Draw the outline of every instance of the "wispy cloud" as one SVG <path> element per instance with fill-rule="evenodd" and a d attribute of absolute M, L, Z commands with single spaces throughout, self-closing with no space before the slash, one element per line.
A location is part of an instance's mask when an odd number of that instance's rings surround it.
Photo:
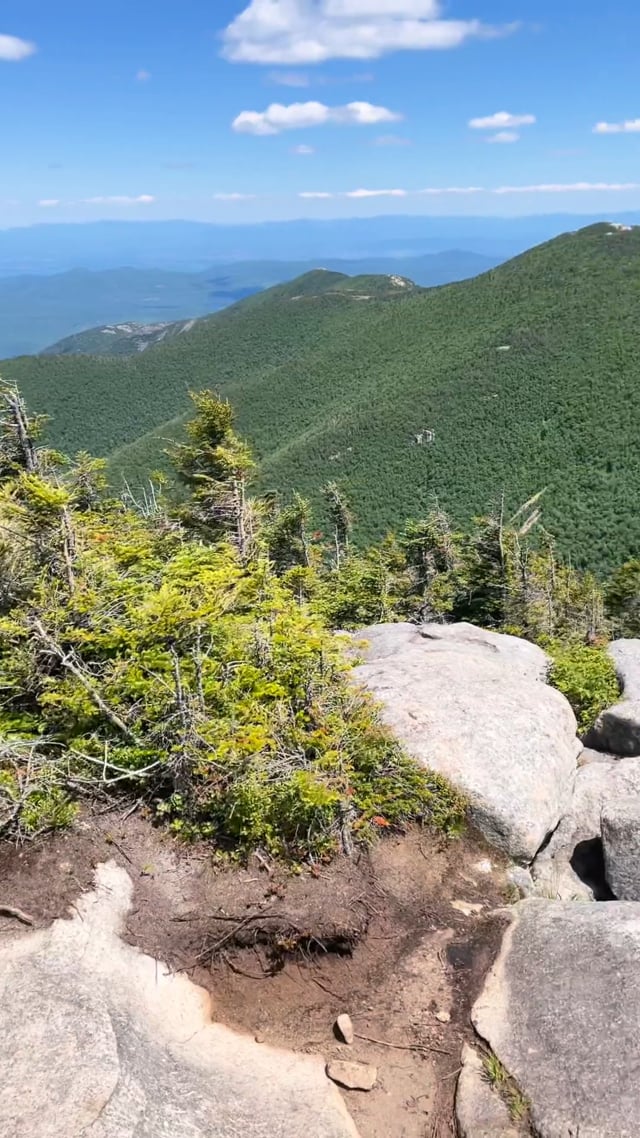
<path fill-rule="evenodd" d="M 11 62 L 19 62 L 34 54 L 37 50 L 36 44 L 11 35 L 0 34 L 0 61 Z"/>
<path fill-rule="evenodd" d="M 435 196 L 446 195 L 467 195 L 487 192 L 481 187 L 474 186 L 462 187 L 455 186 L 453 187 L 429 187 L 417 191 L 418 194 L 423 195 Z"/>
<path fill-rule="evenodd" d="M 468 125 L 471 129 L 482 130 L 494 130 L 498 131 L 530 125 L 536 124 L 536 117 L 531 114 L 512 114 L 505 111 L 501 111 L 489 116 L 473 118 L 469 120 Z"/>
<path fill-rule="evenodd" d="M 268 76 L 269 81 L 278 85 L 293 88 L 308 88 L 311 84 L 311 79 L 308 73 L 291 71 L 271 71 Z"/>
<path fill-rule="evenodd" d="M 402 147 L 412 145 L 411 140 L 403 136 L 392 134 L 386 134 L 377 137 L 373 141 L 373 145 L 380 147 Z"/>
<path fill-rule="evenodd" d="M 344 106 L 331 107 L 316 101 L 287 105 L 273 103 L 263 112 L 244 110 L 233 120 L 232 127 L 235 132 L 264 136 L 278 134 L 286 130 L 310 128 L 329 124 L 348 125 L 370 125 L 401 120 L 403 116 L 386 108 L 366 102 L 352 102 Z"/>
<path fill-rule="evenodd" d="M 608 122 L 604 121 L 596 123 L 593 129 L 593 133 L 600 134 L 640 133 L 640 118 L 618 122 Z"/>
<path fill-rule="evenodd" d="M 146 194 L 136 196 L 122 195 L 101 195 L 83 199 L 83 204 L 100 205 L 131 205 L 140 204 L 145 205 L 154 203 L 156 199 L 154 196 Z"/>
<path fill-rule="evenodd" d="M 487 137 L 486 142 L 494 144 L 511 144 L 516 142 L 520 139 L 520 135 L 517 131 L 503 130 Z"/>
<path fill-rule="evenodd" d="M 229 203 L 246 201 L 255 199 L 256 195 L 252 194 L 237 192 L 231 192 L 227 193 L 221 192 L 212 195 L 213 199 L 220 202 L 229 202 Z"/>
<path fill-rule="evenodd" d="M 344 196 L 353 199 L 360 199 L 382 197 L 395 197 L 402 198 L 408 196 L 408 191 L 404 189 L 370 189 L 360 188 L 355 190 L 346 192 Z"/>
<path fill-rule="evenodd" d="M 268 79 L 271 83 L 292 88 L 307 88 L 311 86 L 332 86 L 372 82 L 376 76 L 371 72 L 359 72 L 347 75 L 331 75 L 316 71 L 312 73 L 297 71 L 276 71 L 269 72 Z"/>
<path fill-rule="evenodd" d="M 41 199 L 38 203 L 39 207 L 46 208 L 51 208 L 59 206 L 61 204 L 59 199 Z"/>
<path fill-rule="evenodd" d="M 152 77 L 150 72 L 146 70 L 142 69 L 136 73 L 136 80 L 143 83 L 148 82 Z"/>
<path fill-rule="evenodd" d="M 301 144 L 291 148 L 291 153 L 297 156 L 310 156 L 315 154 L 316 152 L 315 148 L 309 145 L 305 144 Z"/>
<path fill-rule="evenodd" d="M 603 183 L 578 182 L 566 184 L 546 184 L 515 186 L 504 186 L 491 191 L 496 194 L 551 193 L 612 192 L 640 191 L 640 183 Z"/>
<path fill-rule="evenodd" d="M 427 196 L 438 197 L 445 196 L 494 195 L 593 193 L 609 192 L 613 193 L 640 192 L 640 183 L 578 182 L 573 183 L 542 183 L 538 184 L 489 187 L 475 186 L 435 186 L 418 189 L 377 189 L 361 188 L 354 190 L 336 192 L 316 191 L 309 191 L 297 194 L 301 198 L 346 198 L 354 200 L 363 200 L 384 197 L 401 198 Z"/>
<path fill-rule="evenodd" d="M 479 19 L 446 19 L 442 17 L 443 6 L 439 0 L 250 0 L 247 6 L 225 29 L 223 54 L 231 61 L 265 64 L 314 64 L 337 58 L 372 59 L 393 52 L 408 50 L 443 50 L 457 48 L 467 40 L 494 38 L 512 33 L 520 25 L 512 24 L 497 26 L 485 24 Z"/>

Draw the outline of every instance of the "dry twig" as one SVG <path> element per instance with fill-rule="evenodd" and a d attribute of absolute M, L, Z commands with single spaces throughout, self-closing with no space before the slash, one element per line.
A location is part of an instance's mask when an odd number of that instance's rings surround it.
<path fill-rule="evenodd" d="M 0 904 L 0 915 L 15 919 L 24 924 L 30 926 L 34 925 L 34 920 L 31 916 L 20 909 L 15 907 Z"/>
<path fill-rule="evenodd" d="M 389 1048 L 407 1051 L 427 1051 L 452 1056 L 451 1052 L 432 1045 L 422 1043 L 410 1044 L 399 1044 L 371 1037 L 361 1034 L 355 1032 L 355 1037 L 364 1041 Z"/>

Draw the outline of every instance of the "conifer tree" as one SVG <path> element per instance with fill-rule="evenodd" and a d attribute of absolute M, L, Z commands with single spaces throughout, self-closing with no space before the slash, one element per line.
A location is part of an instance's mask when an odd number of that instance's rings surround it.
<path fill-rule="evenodd" d="M 255 538 L 255 504 L 247 496 L 247 482 L 255 466 L 249 448 L 233 431 L 234 416 L 230 405 L 208 390 L 190 394 L 197 413 L 187 426 L 188 443 L 174 446 L 169 453 L 182 482 L 190 489 L 191 497 L 180 511 L 181 518 L 188 526 L 213 539 L 226 535 L 232 539 L 243 561 L 250 556 Z"/>

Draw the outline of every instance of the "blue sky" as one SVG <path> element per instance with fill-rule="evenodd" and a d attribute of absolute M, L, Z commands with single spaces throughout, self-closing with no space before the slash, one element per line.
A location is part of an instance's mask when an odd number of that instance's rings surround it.
<path fill-rule="evenodd" d="M 548 212 L 609 212 L 640 208 L 640 93 L 638 81 L 640 6 L 636 0 L 610 0 L 605 12 L 601 0 L 200 0 L 107 0 L 100 4 L 77 0 L 4 0 L 0 14 L 0 90 L 4 159 L 0 176 L 0 226 L 106 217 L 139 218 L 181 217 L 234 222 L 299 216 L 328 217 L 381 213 L 512 214 Z"/>

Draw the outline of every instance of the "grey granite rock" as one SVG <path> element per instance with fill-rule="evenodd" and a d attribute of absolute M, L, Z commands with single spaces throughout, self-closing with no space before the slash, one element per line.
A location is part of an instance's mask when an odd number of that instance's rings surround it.
<path fill-rule="evenodd" d="M 631 757 L 640 756 L 640 639 L 621 639 L 612 642 L 609 646 L 608 651 L 615 665 L 623 696 L 620 702 L 602 712 L 586 739 L 588 746 L 623 757 Z"/>
<path fill-rule="evenodd" d="M 538 900 L 524 900 L 512 910 L 512 923 L 505 936 L 502 949 L 471 1015 L 475 1026 L 530 1101 L 534 1130 L 542 1138 L 638 1138 L 640 1114 L 640 1045 L 637 1026 L 640 1021 L 640 904 L 624 902 L 588 905 Z"/>
<path fill-rule="evenodd" d="M 212 1022 L 210 996 L 183 975 L 170 973 L 165 966 L 124 943 L 118 935 L 131 904 L 132 884 L 126 872 L 111 863 L 98 867 L 95 891 L 80 898 L 72 919 L 58 920 L 48 929 L 3 936 L 0 942 L 0 1068 L 3 1072 L 0 1099 L 0 1134 L 9 1138 L 261 1138 L 300 1138 L 301 1134 L 330 1138 L 358 1138 L 338 1090 L 325 1078 L 322 1061 L 261 1045 Z"/>
<path fill-rule="evenodd" d="M 362 650 L 366 662 L 354 670 L 354 675 L 382 704 L 384 720 L 413 755 L 426 766 L 441 772 L 470 798 L 471 818 L 489 842 L 518 861 L 531 861 L 544 840 L 570 806 L 579 751 L 574 714 L 564 696 L 544 683 L 549 662 L 541 649 L 521 639 L 485 631 L 467 624 L 414 626 L 403 624 L 374 626 L 357 634 L 358 642 L 369 642 Z"/>
<path fill-rule="evenodd" d="M 640 902 L 640 793 L 610 799 L 603 807 L 601 819 L 605 874 L 607 882 L 615 897 L 621 901 L 633 901 Z"/>
<path fill-rule="evenodd" d="M 603 757 L 601 761 L 591 762 L 580 767 L 577 774 L 574 796 L 570 807 L 548 844 L 535 860 L 532 870 L 536 893 L 549 899 L 572 900 L 602 900 L 608 897 L 603 875 L 601 814 L 608 809 L 615 814 L 615 804 L 625 800 L 640 802 L 640 758 L 622 760 Z"/>

